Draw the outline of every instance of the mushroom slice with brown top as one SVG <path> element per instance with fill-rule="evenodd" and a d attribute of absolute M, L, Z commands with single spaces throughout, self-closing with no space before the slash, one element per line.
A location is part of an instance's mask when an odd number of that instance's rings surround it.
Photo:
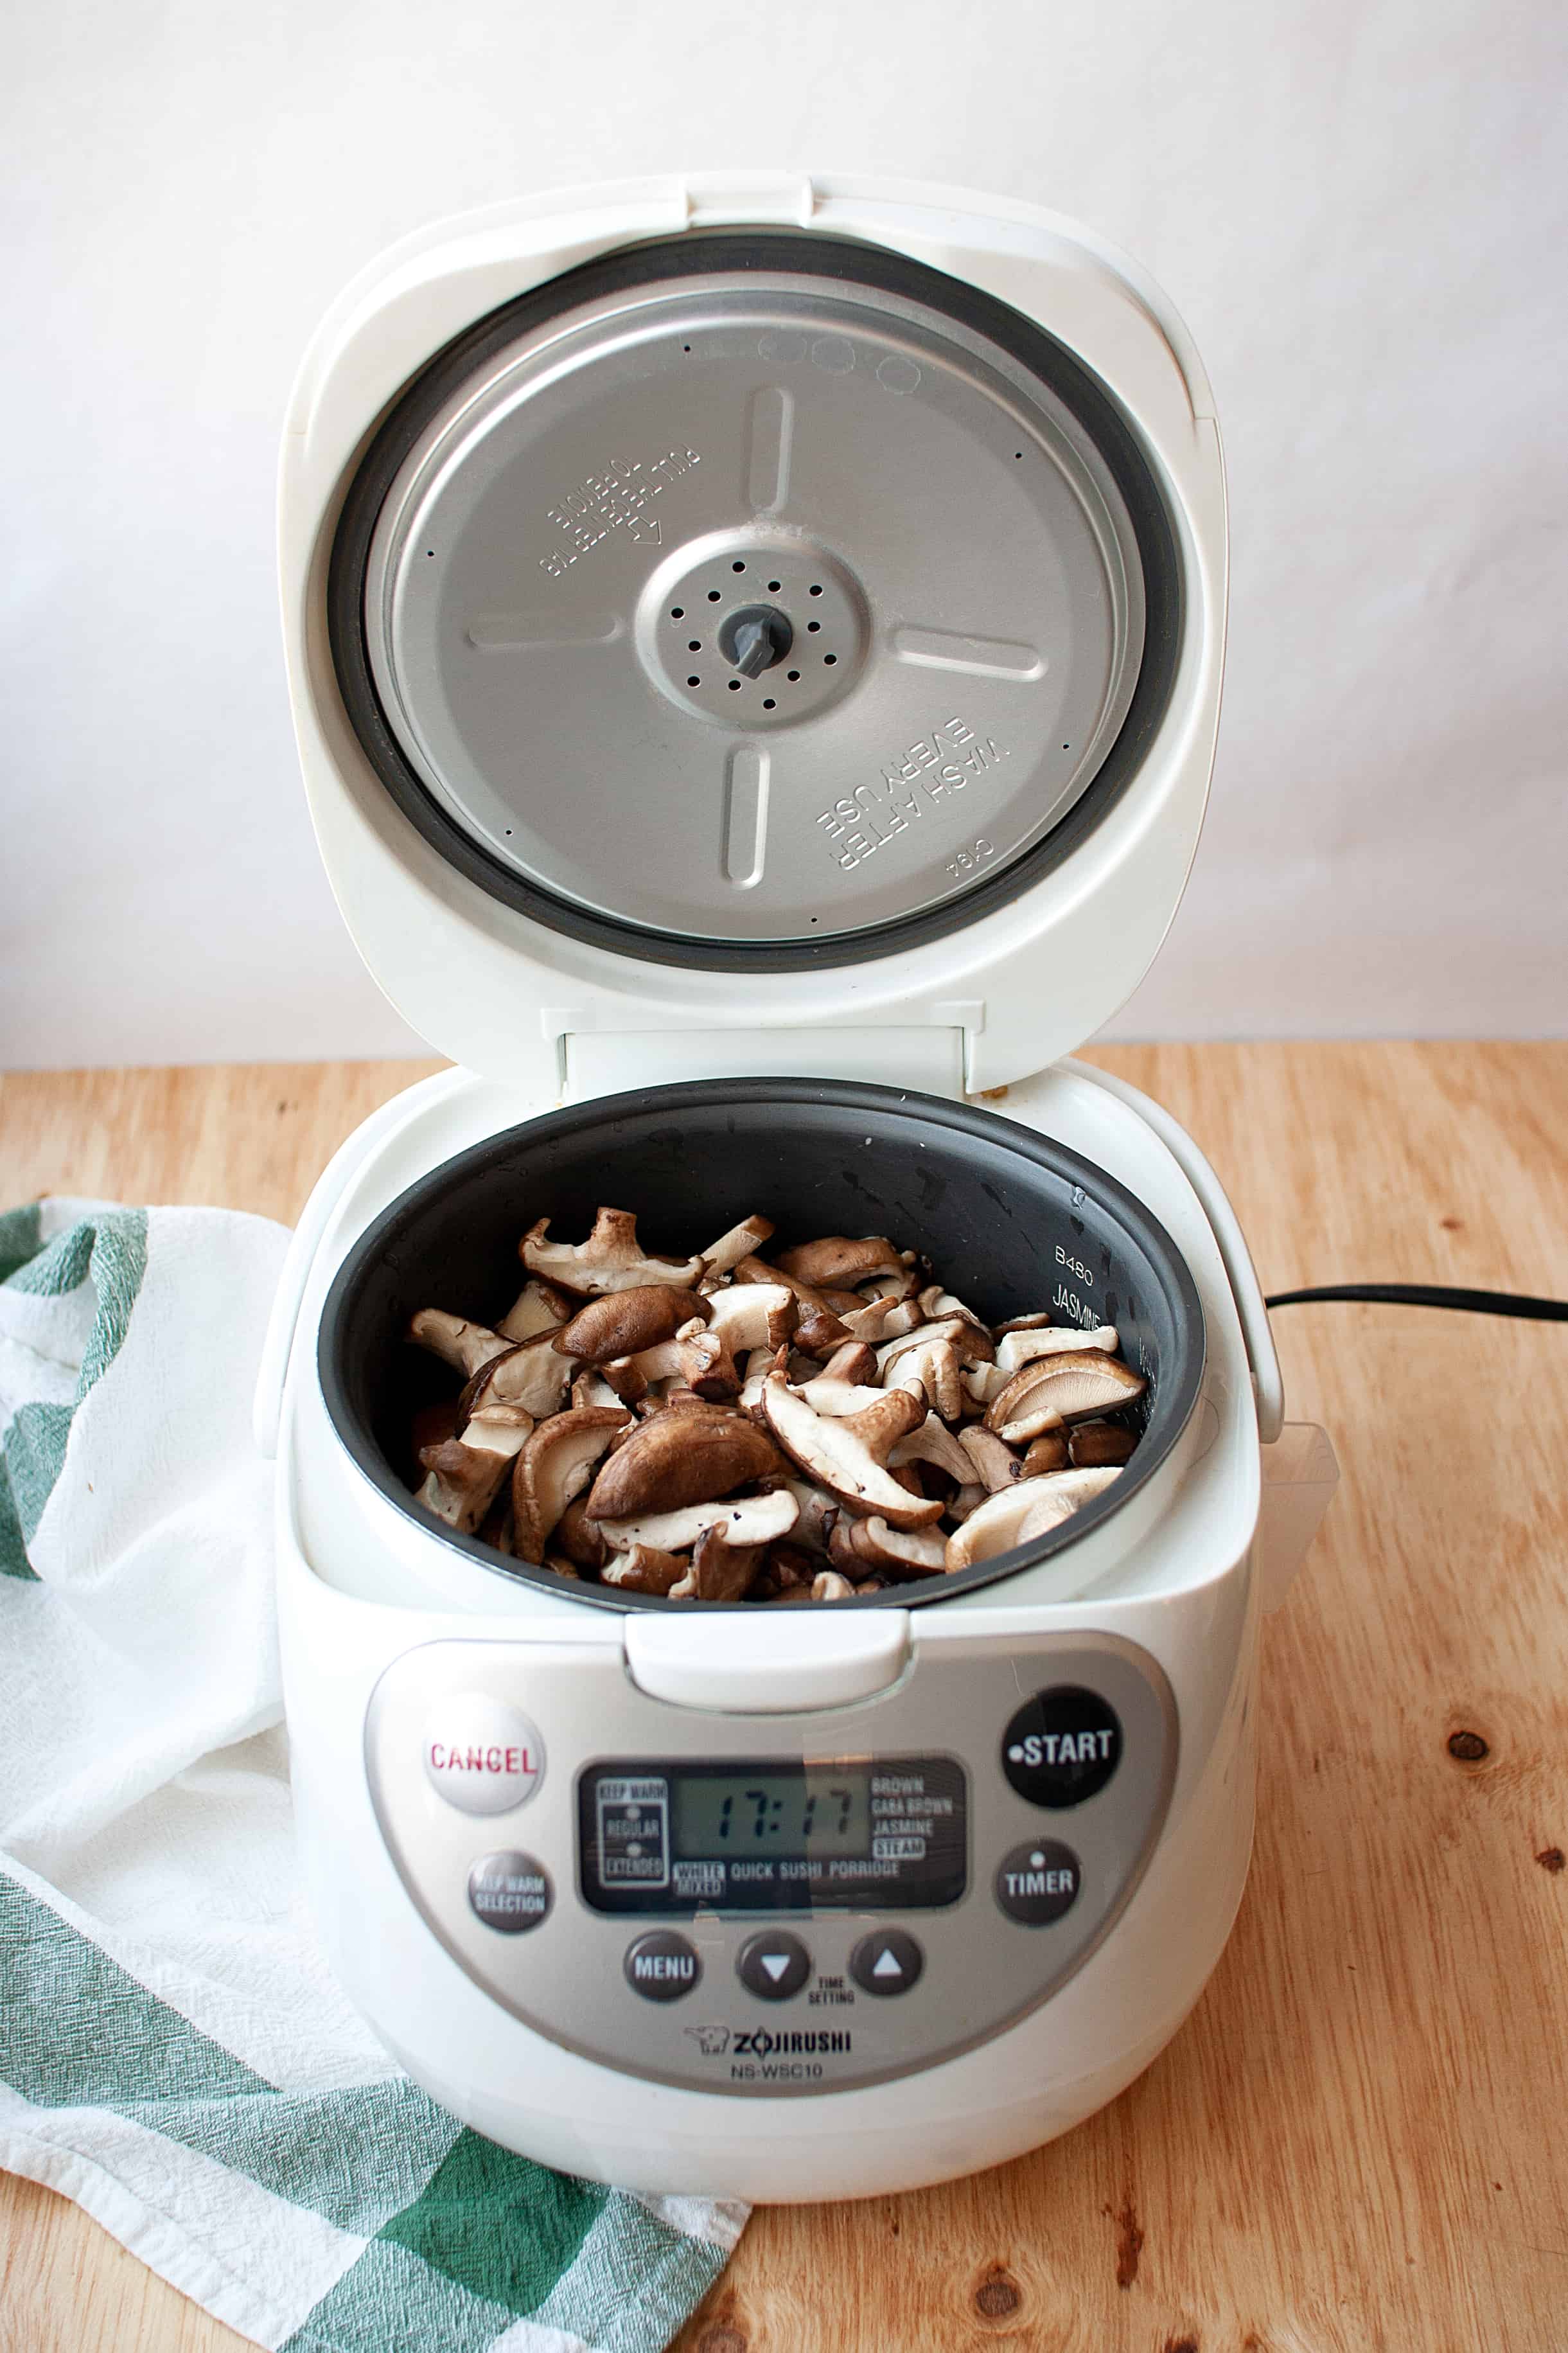
<path fill-rule="evenodd" d="M 465 1411 L 471 1416 L 490 1410 L 491 1406 L 521 1406 L 540 1419 L 557 1412 L 564 1402 L 573 1375 L 573 1363 L 554 1351 L 552 1334 L 546 1332 L 492 1358 L 469 1381 L 461 1398 Z"/>
<path fill-rule="evenodd" d="M 1102 1415 L 1131 1404 L 1144 1393 L 1145 1380 L 1119 1360 L 1095 1349 L 1048 1356 L 1028 1364 L 1013 1376 L 987 1409 L 984 1425 L 1011 1444 L 1035 1438 L 1049 1427 Z"/>
<path fill-rule="evenodd" d="M 707 1323 L 710 1305 L 689 1289 L 662 1284 L 644 1284 L 603 1294 L 578 1309 L 552 1336 L 555 1349 L 583 1364 L 595 1366 L 635 1355 L 668 1340 L 691 1322 Z"/>
<path fill-rule="evenodd" d="M 638 1543 L 671 1552 L 686 1552 L 695 1546 L 706 1529 L 723 1523 L 730 1528 L 731 1543 L 765 1545 L 790 1535 L 796 1526 L 799 1507 L 786 1486 L 766 1493 L 714 1500 L 668 1511 L 647 1513 L 599 1523 L 605 1539 L 614 1551 L 625 1551 Z"/>
<path fill-rule="evenodd" d="M 774 1230 L 771 1221 L 755 1212 L 731 1228 L 700 1255 L 703 1282 L 733 1271 L 742 1260 L 752 1257 L 770 1240 Z"/>
<path fill-rule="evenodd" d="M 825 1314 L 832 1312 L 820 1291 L 784 1271 L 753 1256 L 747 1256 L 737 1262 L 734 1271 L 735 1284 L 741 1286 L 763 1284 L 776 1287 L 782 1284 L 792 1293 L 803 1314 L 811 1311 Z"/>
<path fill-rule="evenodd" d="M 762 1348 L 752 1351 L 746 1359 L 743 1383 L 737 1403 L 738 1409 L 749 1414 L 760 1414 L 763 1382 L 770 1371 L 787 1369 L 788 1349 L 784 1346 L 775 1350 Z"/>
<path fill-rule="evenodd" d="M 1051 1326 L 1054 1319 L 1048 1311 L 1034 1311 L 1027 1314 L 1000 1322 L 991 1327 L 993 1337 L 999 1343 L 1004 1336 L 1010 1333 Z"/>
<path fill-rule="evenodd" d="M 771 1430 L 787 1453 L 816 1482 L 858 1515 L 880 1512 L 892 1527 L 915 1527 L 929 1525 L 942 1515 L 942 1502 L 911 1497 L 885 1466 L 891 1448 L 926 1419 L 923 1400 L 902 1388 L 884 1391 L 874 1403 L 851 1416 L 822 1416 L 776 1372 L 764 1384 L 763 1409 Z"/>
<path fill-rule="evenodd" d="M 854 1598 L 857 1588 L 847 1577 L 834 1569 L 818 1573 L 813 1583 L 810 1597 L 815 1601 L 834 1601 Z"/>
<path fill-rule="evenodd" d="M 879 1387 L 856 1384 L 831 1378 L 826 1372 L 794 1383 L 794 1388 L 819 1413 L 840 1418 L 864 1410 L 884 1393 Z"/>
<path fill-rule="evenodd" d="M 554 1535 L 554 1546 L 578 1568 L 595 1572 L 603 1568 L 608 1556 L 607 1548 L 596 1525 L 586 1517 L 586 1495 L 580 1493 L 568 1504 L 557 1525 Z"/>
<path fill-rule="evenodd" d="M 875 1346 L 916 1329 L 923 1320 L 917 1300 L 891 1295 L 848 1313 L 840 1318 L 852 1337 Z"/>
<path fill-rule="evenodd" d="M 889 1386 L 905 1387 L 916 1382 L 929 1406 L 945 1420 L 957 1420 L 964 1402 L 959 1358 L 952 1340 L 923 1341 L 900 1353 L 892 1362 L 884 1377 Z"/>
<path fill-rule="evenodd" d="M 712 1603 L 733 1603 L 743 1599 L 754 1583 L 769 1549 L 766 1544 L 731 1542 L 729 1524 L 721 1522 L 704 1531 L 697 1542 L 687 1574 L 668 1590 L 671 1599 L 692 1599 Z"/>
<path fill-rule="evenodd" d="M 791 1543 L 815 1554 L 826 1554 L 829 1547 L 832 1530 L 842 1512 L 837 1501 L 812 1482 L 791 1478 L 783 1483 L 797 1505 L 798 1518 L 791 1535 Z"/>
<path fill-rule="evenodd" d="M 557 1413 L 538 1426 L 518 1454 L 512 1472 L 512 1497 L 515 1523 L 514 1546 L 517 1557 L 536 1564 L 542 1562 L 546 1545 L 569 1504 L 588 1485 L 594 1466 L 626 1421 L 625 1411 L 587 1409 Z"/>
<path fill-rule="evenodd" d="M 898 1530 L 891 1527 L 879 1514 L 860 1520 L 843 1515 L 834 1530 L 830 1552 L 832 1562 L 845 1574 L 857 1578 L 877 1571 L 889 1581 L 900 1582 L 942 1573 L 946 1567 L 945 1539 L 937 1529 Z"/>
<path fill-rule="evenodd" d="M 604 1566 L 601 1581 L 622 1589 L 654 1595 L 666 1595 L 689 1572 L 690 1563 L 686 1557 L 643 1544 L 635 1544 L 628 1550 L 615 1554 Z"/>
<path fill-rule="evenodd" d="M 912 1350 L 919 1350 L 932 1343 L 948 1342 L 957 1346 L 964 1331 L 963 1318 L 953 1316 L 932 1323 L 918 1324 L 909 1333 L 898 1335 L 878 1346 L 876 1350 L 879 1377 L 886 1386 L 897 1377 L 896 1367 L 900 1358 Z"/>
<path fill-rule="evenodd" d="M 732 1354 L 763 1347 L 776 1348 L 787 1342 L 797 1323 L 799 1311 L 795 1297 L 786 1285 L 735 1284 L 709 1299 L 710 1329 L 721 1333 Z"/>
<path fill-rule="evenodd" d="M 1082 1329 L 1068 1326 L 1037 1327 L 1005 1333 L 995 1347 L 996 1366 L 1010 1375 L 1027 1364 L 1047 1356 L 1086 1350 L 1098 1350 L 1115 1355 L 1121 1344 L 1115 1327 L 1101 1325 Z"/>
<path fill-rule="evenodd" d="M 591 1369 L 574 1376 L 571 1384 L 571 1401 L 574 1408 L 597 1408 L 614 1410 L 622 1403 L 616 1391 L 598 1371 Z"/>
<path fill-rule="evenodd" d="M 851 1336 L 842 1320 L 828 1308 L 804 1313 L 794 1335 L 794 1345 L 799 1352 L 819 1361 L 828 1361 Z"/>
<path fill-rule="evenodd" d="M 603 1368 L 609 1382 L 622 1396 L 635 1399 L 659 1381 L 676 1381 L 704 1399 L 734 1399 L 742 1384 L 722 1332 L 712 1329 L 695 1318 L 671 1337 L 628 1357 L 608 1362 Z"/>
<path fill-rule="evenodd" d="M 1123 1427 L 1102 1421 L 1088 1421 L 1077 1425 L 1068 1436 L 1068 1451 L 1072 1466 L 1079 1468 L 1121 1466 L 1131 1459 L 1137 1443 L 1135 1433 Z"/>
<path fill-rule="evenodd" d="M 928 1412 L 926 1419 L 892 1449 L 889 1456 L 889 1467 L 895 1470 L 912 1462 L 927 1462 L 960 1485 L 973 1482 L 976 1469 L 959 1440 L 937 1413 Z"/>
<path fill-rule="evenodd" d="M 813 1377 L 826 1382 L 869 1388 L 879 1387 L 876 1352 L 865 1344 L 851 1340 L 839 1346 L 823 1366 L 820 1375 Z"/>
<path fill-rule="evenodd" d="M 666 1411 L 643 1423 L 608 1460 L 595 1480 L 588 1504 L 589 1517 L 598 1521 L 616 1520 L 708 1503 L 782 1467 L 778 1452 L 767 1433 L 744 1415 L 721 1411 L 697 1413 Z"/>
<path fill-rule="evenodd" d="M 1034 1479 L 1068 1468 L 1070 1458 L 1068 1434 L 1064 1429 L 1057 1427 L 1046 1430 L 1029 1443 L 1023 1458 L 1021 1475 L 1027 1479 Z"/>
<path fill-rule="evenodd" d="M 854 1289 L 875 1278 L 902 1279 L 904 1270 L 898 1252 L 886 1238 L 828 1236 L 780 1253 L 775 1261 L 781 1271 L 820 1291 L 826 1288 Z"/>
<path fill-rule="evenodd" d="M 1108 1468 L 1068 1472 L 1019 1482 L 987 1498 L 947 1541 L 946 1566 L 950 1571 L 966 1568 L 1044 1535 L 1104 1491 L 1121 1473 Z"/>
<path fill-rule="evenodd" d="M 470 1534 L 478 1530 L 506 1480 L 516 1453 L 525 1444 L 534 1427 L 532 1417 L 520 1409 L 497 1409 L 481 1417 L 469 1419 L 462 1438 L 449 1438 L 420 1449 L 418 1460 L 426 1474 L 415 1498 L 459 1533 Z"/>
<path fill-rule="evenodd" d="M 536 1277 L 529 1279 L 509 1313 L 496 1326 L 496 1331 L 515 1345 L 566 1324 L 576 1311 L 578 1303 L 553 1284 Z"/>
<path fill-rule="evenodd" d="M 583 1243 L 569 1245 L 547 1240 L 551 1219 L 541 1219 L 523 1239 L 519 1250 L 529 1271 L 574 1293 L 595 1296 L 648 1284 L 691 1288 L 702 1267 L 700 1258 L 673 1262 L 647 1257 L 637 1243 L 636 1215 L 616 1208 L 600 1208 L 591 1233 Z"/>
<path fill-rule="evenodd" d="M 997 1492 L 1016 1482 L 1022 1474 L 1020 1460 L 1000 1438 L 982 1427 L 970 1427 L 960 1432 L 956 1443 L 970 1463 L 969 1479 L 977 1478 L 988 1492 Z"/>
<path fill-rule="evenodd" d="M 512 1344 L 491 1328 L 434 1308 L 417 1311 L 410 1320 L 406 1337 L 435 1354 L 469 1378 L 494 1358 L 508 1352 Z"/>

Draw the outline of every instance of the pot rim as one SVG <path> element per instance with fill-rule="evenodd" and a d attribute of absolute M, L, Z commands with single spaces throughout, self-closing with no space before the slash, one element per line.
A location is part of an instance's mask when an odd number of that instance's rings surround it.
<path fill-rule="evenodd" d="M 404 1189 L 357 1238 L 336 1271 L 322 1308 L 317 1339 L 317 1372 L 332 1431 L 358 1471 L 413 1525 L 507 1584 L 531 1586 L 554 1598 L 623 1613 L 649 1610 L 707 1616 L 757 1609 L 750 1602 L 696 1604 L 628 1592 L 507 1557 L 472 1535 L 460 1534 L 423 1506 L 397 1475 L 350 1398 L 340 1363 L 345 1330 L 375 1263 L 449 1187 L 509 1146 L 687 1107 L 819 1106 L 935 1125 L 1001 1149 L 1089 1194 L 1139 1246 L 1163 1286 L 1177 1333 L 1188 1335 L 1175 1366 L 1157 1374 L 1149 1419 L 1130 1461 L 1111 1486 L 1045 1536 L 960 1571 L 892 1584 L 869 1596 L 790 1606 L 832 1611 L 931 1606 L 1036 1567 L 1066 1552 L 1123 1508 L 1162 1467 L 1185 1428 L 1201 1392 L 1206 1357 L 1206 1327 L 1201 1298 L 1185 1261 L 1167 1229 L 1133 1194 L 1097 1164 L 1030 1128 L 968 1103 L 868 1082 L 786 1078 L 721 1079 L 685 1082 L 590 1099 L 497 1132 L 447 1159 Z"/>

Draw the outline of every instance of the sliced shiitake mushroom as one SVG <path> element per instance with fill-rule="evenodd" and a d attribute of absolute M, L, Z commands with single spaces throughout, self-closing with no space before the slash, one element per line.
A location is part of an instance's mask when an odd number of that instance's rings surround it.
<path fill-rule="evenodd" d="M 602 1582 L 620 1588 L 652 1595 L 668 1595 L 689 1571 L 690 1562 L 685 1556 L 640 1543 L 608 1558 L 602 1571 Z"/>
<path fill-rule="evenodd" d="M 662 1412 L 643 1423 L 606 1461 L 594 1484 L 587 1506 L 589 1517 L 600 1522 L 677 1510 L 686 1505 L 706 1504 L 784 1466 L 769 1436 L 746 1416 L 726 1412 Z"/>
<path fill-rule="evenodd" d="M 707 1528 L 724 1523 L 730 1529 L 731 1543 L 765 1545 L 793 1533 L 799 1515 L 796 1501 L 785 1487 L 764 1493 L 720 1499 L 667 1511 L 599 1522 L 605 1541 L 616 1550 L 626 1550 L 639 1543 L 677 1553 L 693 1548 Z"/>
<path fill-rule="evenodd" d="M 512 1472 L 515 1555 L 535 1565 L 542 1561 L 545 1548 L 568 1504 L 588 1485 L 595 1463 L 627 1421 L 624 1410 L 587 1409 L 558 1412 L 536 1427 L 517 1455 Z"/>
<path fill-rule="evenodd" d="M 885 1391 L 870 1405 L 853 1416 L 822 1416 L 776 1372 L 764 1382 L 763 1409 L 773 1435 L 800 1468 L 854 1513 L 867 1515 L 879 1511 L 891 1526 L 908 1528 L 930 1525 L 942 1515 L 941 1501 L 911 1498 L 885 1466 L 891 1448 L 926 1419 L 923 1400 L 902 1389 Z"/>
<path fill-rule="evenodd" d="M 647 1256 L 638 1245 L 636 1215 L 618 1209 L 601 1207 L 590 1235 L 582 1244 L 567 1245 L 547 1240 L 551 1219 L 540 1219 L 520 1244 L 520 1253 L 530 1271 L 574 1293 L 594 1295 L 646 1285 L 669 1285 L 690 1289 L 704 1265 L 699 1256 L 681 1261 L 662 1261 Z"/>
<path fill-rule="evenodd" d="M 552 1344 L 558 1351 L 586 1366 L 600 1366 L 613 1359 L 629 1357 L 668 1340 L 691 1321 L 708 1322 L 710 1305 L 690 1289 L 665 1284 L 639 1284 L 603 1294 L 579 1308 L 553 1335 Z"/>
<path fill-rule="evenodd" d="M 498 1406 L 521 1406 L 540 1419 L 557 1412 L 564 1401 L 572 1380 L 573 1362 L 554 1351 L 552 1334 L 547 1332 L 490 1358 L 471 1378 L 462 1393 L 461 1407 L 470 1418 Z"/>
<path fill-rule="evenodd" d="M 766 1543 L 738 1543 L 731 1541 L 731 1523 L 721 1522 L 704 1530 L 697 1541 L 686 1575 L 669 1588 L 669 1599 L 731 1604 L 743 1599 L 753 1584 L 769 1548 Z"/>
<path fill-rule="evenodd" d="M 417 1311 L 410 1320 L 406 1337 L 435 1354 L 469 1378 L 498 1356 L 507 1353 L 512 1344 L 491 1328 L 434 1308 Z"/>
<path fill-rule="evenodd" d="M 742 1260 L 752 1256 L 770 1240 L 775 1229 L 770 1221 L 755 1212 L 733 1226 L 700 1255 L 704 1282 L 731 1272 Z"/>
<path fill-rule="evenodd" d="M 1031 1362 L 1050 1355 L 1094 1349 L 1115 1355 L 1121 1344 L 1115 1328 L 1102 1325 L 1080 1329 L 1077 1327 L 1046 1326 L 1007 1331 L 996 1344 L 994 1362 L 1000 1370 L 1010 1374 Z"/>
<path fill-rule="evenodd" d="M 1067 1472 L 1017 1482 L 993 1494 L 967 1516 L 962 1526 L 946 1541 L 946 1567 L 951 1572 L 969 1567 L 1041 1537 L 1105 1490 L 1121 1473 L 1114 1468 Z"/>
<path fill-rule="evenodd" d="M 1135 1433 L 1125 1427 L 1104 1421 L 1092 1420 L 1078 1424 L 1068 1435 L 1068 1453 L 1072 1465 L 1080 1468 L 1123 1465 L 1131 1459 L 1137 1443 Z"/>
<path fill-rule="evenodd" d="M 1101 1351 L 1090 1349 L 1047 1356 L 1019 1368 L 988 1407 L 984 1425 L 1011 1444 L 1036 1438 L 1047 1428 L 1106 1414 L 1131 1404 L 1142 1395 L 1147 1383 L 1122 1362 Z"/>
<path fill-rule="evenodd" d="M 828 1288 L 852 1290 L 876 1277 L 903 1278 L 904 1271 L 898 1251 L 887 1238 L 828 1236 L 777 1254 L 776 1264 L 783 1273 L 819 1291 Z"/>
<path fill-rule="evenodd" d="M 900 1582 L 942 1573 L 946 1567 L 945 1540 L 937 1529 L 893 1529 L 880 1514 L 857 1520 L 845 1514 L 836 1525 L 830 1546 L 830 1560 L 846 1575 L 858 1578 L 877 1571 L 889 1582 Z"/>
<path fill-rule="evenodd" d="M 531 1276 L 510 1311 L 496 1325 L 497 1333 L 516 1345 L 570 1321 L 579 1303 L 552 1283 Z"/>

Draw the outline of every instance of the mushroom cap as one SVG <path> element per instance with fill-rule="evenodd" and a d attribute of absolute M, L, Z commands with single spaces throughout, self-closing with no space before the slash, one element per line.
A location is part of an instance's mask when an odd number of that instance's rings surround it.
<path fill-rule="evenodd" d="M 900 1277 L 904 1271 L 898 1251 L 885 1237 L 849 1238 L 830 1235 L 778 1254 L 776 1263 L 781 1271 L 819 1290 L 826 1286 L 850 1290 L 873 1278 L 882 1276 Z"/>
<path fill-rule="evenodd" d="M 554 1548 L 579 1568 L 597 1572 L 605 1566 L 608 1551 L 596 1525 L 586 1517 L 586 1495 L 580 1493 L 568 1504 L 557 1524 L 554 1535 Z"/>
<path fill-rule="evenodd" d="M 1147 1382 L 1120 1360 L 1096 1348 L 1048 1355 L 1021 1367 L 989 1404 L 984 1425 L 1011 1443 L 1033 1438 L 1052 1426 L 1102 1415 L 1132 1402 L 1143 1394 Z"/>
<path fill-rule="evenodd" d="M 605 1465 L 595 1482 L 587 1505 L 589 1517 L 600 1522 L 674 1511 L 718 1499 L 782 1466 L 777 1451 L 767 1434 L 745 1415 L 711 1409 L 658 1413 L 640 1425 Z"/>
<path fill-rule="evenodd" d="M 687 1324 L 708 1319 L 709 1304 L 690 1290 L 670 1284 L 637 1284 L 602 1294 L 578 1309 L 553 1335 L 554 1348 L 580 1363 L 597 1366 L 612 1359 L 633 1356 L 671 1337 Z"/>
<path fill-rule="evenodd" d="M 647 1257 L 637 1242 L 636 1216 L 624 1210 L 600 1207 L 590 1236 L 581 1244 L 568 1245 L 546 1240 L 551 1219 L 540 1219 L 521 1240 L 520 1254 L 530 1270 L 572 1293 L 591 1296 L 654 1283 L 690 1288 L 702 1270 L 702 1260 L 695 1257 L 679 1262 Z"/>
<path fill-rule="evenodd" d="M 625 1550 L 638 1543 L 678 1553 L 694 1546 L 705 1530 L 723 1523 L 729 1527 L 732 1543 L 765 1545 L 790 1534 L 796 1525 L 799 1506 L 786 1486 L 766 1493 L 714 1500 L 673 1510 L 634 1515 L 599 1523 L 606 1542 L 616 1550 Z"/>
<path fill-rule="evenodd" d="M 794 1346 L 802 1354 L 824 1362 L 830 1359 L 851 1336 L 840 1317 L 827 1307 L 804 1311 L 794 1335 Z"/>
<path fill-rule="evenodd" d="M 1061 1471 L 1068 1467 L 1070 1459 L 1069 1443 L 1066 1430 L 1059 1426 L 1045 1430 L 1029 1443 L 1023 1459 L 1022 1476 L 1030 1479 Z"/>
<path fill-rule="evenodd" d="M 1121 1345 L 1115 1327 L 1102 1325 L 1081 1329 L 1071 1326 L 1043 1326 L 1006 1331 L 995 1346 L 995 1364 L 1009 1375 L 1029 1363 L 1050 1355 L 1097 1349 L 1114 1356 Z"/>
<path fill-rule="evenodd" d="M 1065 1472 L 1017 1482 L 994 1493 L 973 1510 L 946 1543 L 946 1567 L 950 1572 L 969 1567 L 1040 1537 L 1104 1491 L 1121 1473 L 1114 1468 Z"/>
<path fill-rule="evenodd" d="M 542 1562 L 546 1545 L 568 1504 L 587 1484 L 594 1465 L 627 1421 L 623 1409 L 582 1409 L 558 1413 L 539 1425 L 518 1454 L 512 1470 L 512 1500 L 515 1521 L 514 1547 L 517 1557 L 537 1565 Z"/>
<path fill-rule="evenodd" d="M 970 1464 L 969 1479 L 978 1478 L 989 1493 L 998 1492 L 1016 1482 L 1022 1473 L 1019 1459 L 1001 1439 L 983 1427 L 969 1427 L 961 1432 L 956 1442 Z"/>
<path fill-rule="evenodd" d="M 1124 1427 L 1107 1422 L 1089 1421 L 1076 1426 L 1068 1437 L 1068 1451 L 1072 1465 L 1080 1468 L 1122 1465 L 1131 1459 L 1137 1443 L 1136 1434 Z"/>
<path fill-rule="evenodd" d="M 838 1571 L 831 1569 L 818 1573 L 812 1584 L 810 1597 L 813 1601 L 835 1601 L 856 1597 L 856 1588 L 849 1579 Z"/>
<path fill-rule="evenodd" d="M 925 1419 L 924 1400 L 903 1389 L 884 1390 L 871 1405 L 850 1416 L 823 1416 L 790 1387 L 783 1373 L 773 1373 L 763 1385 L 763 1410 L 773 1437 L 805 1473 L 858 1515 L 881 1513 L 891 1526 L 907 1528 L 929 1525 L 942 1515 L 941 1500 L 911 1497 L 885 1465 L 889 1450 Z"/>

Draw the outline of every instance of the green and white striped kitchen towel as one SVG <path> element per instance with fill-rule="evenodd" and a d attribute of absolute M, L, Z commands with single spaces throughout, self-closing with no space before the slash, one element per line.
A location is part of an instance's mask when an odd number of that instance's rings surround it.
<path fill-rule="evenodd" d="M 269 1466 L 249 1439 L 250 1388 L 288 1236 L 269 1221 L 233 1214 L 51 1200 L 0 1218 L 0 2164 L 74 2199 L 159 2274 L 247 2337 L 292 2353 L 656 2353 L 721 2270 L 746 2210 L 694 2199 L 644 2200 L 556 2174 L 464 2129 L 399 2073 L 331 1978 L 313 1936 L 296 1874 L 273 1622 Z"/>

